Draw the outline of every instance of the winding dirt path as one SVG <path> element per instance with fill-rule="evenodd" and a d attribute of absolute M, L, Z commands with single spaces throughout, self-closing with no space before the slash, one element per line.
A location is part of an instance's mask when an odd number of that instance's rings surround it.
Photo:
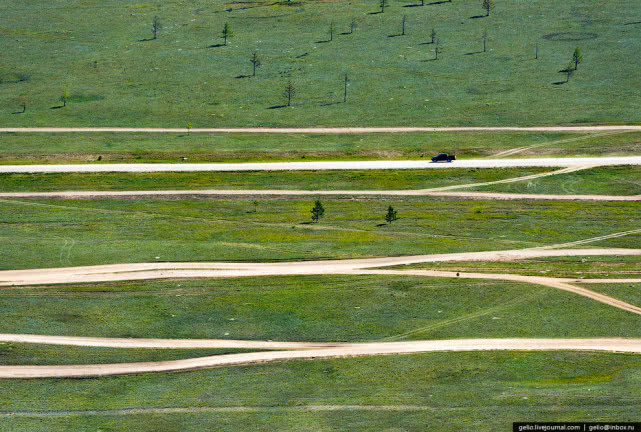
<path fill-rule="evenodd" d="M 522 350 L 535 351 L 597 351 L 631 353 L 641 353 L 641 339 L 605 338 L 596 339 L 473 339 L 367 343 L 347 344 L 332 348 L 312 349 L 289 351 L 279 351 L 232 354 L 161 362 L 79 365 L 32 366 L 0 366 L 0 378 L 50 378 L 73 377 L 93 377 L 132 374 L 182 371 L 223 366 L 241 365 L 305 359 L 341 358 L 363 356 L 454 351 Z"/>
<path fill-rule="evenodd" d="M 88 283 L 179 278 L 231 278 L 240 277 L 343 274 L 350 275 L 384 274 L 389 275 L 413 275 L 418 276 L 506 280 L 546 286 L 574 293 L 626 311 L 641 315 L 641 308 L 611 297 L 569 284 L 582 282 L 583 280 L 507 274 L 479 273 L 462 273 L 420 270 L 397 270 L 375 269 L 381 267 L 429 262 L 454 261 L 500 261 L 540 257 L 569 256 L 641 255 L 641 249 L 553 249 L 549 247 L 532 249 L 414 256 L 362 259 L 266 263 L 138 263 L 77 267 L 0 271 L 0 286 L 19 286 L 48 285 L 66 283 Z M 636 281 L 633 279 L 623 279 L 624 283 Z"/>
<path fill-rule="evenodd" d="M 254 127 L 248 128 L 190 128 L 144 128 L 120 127 L 12 127 L 0 128 L 0 132 L 25 133 L 57 133 L 82 132 L 87 133 L 106 132 L 149 133 L 183 133 L 187 132 L 194 133 L 230 133 L 285 134 L 348 134 L 381 133 L 432 132 L 577 132 L 581 133 L 590 132 L 623 131 L 641 131 L 641 126 L 635 125 L 613 125 L 609 126 L 551 126 L 529 127 L 321 127 L 287 128 Z"/>

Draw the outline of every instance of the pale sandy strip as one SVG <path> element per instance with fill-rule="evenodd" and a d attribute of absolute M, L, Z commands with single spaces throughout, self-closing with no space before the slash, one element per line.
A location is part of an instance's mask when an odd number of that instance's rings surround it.
<path fill-rule="evenodd" d="M 80 283 L 189 277 L 240 277 L 263 276 L 339 274 L 361 269 L 428 262 L 474 261 L 502 261 L 546 257 L 587 256 L 626 256 L 641 255 L 641 249 L 596 248 L 592 249 L 555 249 L 533 248 L 531 249 L 459 253 L 360 259 L 265 263 L 167 262 L 135 263 L 74 267 L 15 270 L 0 271 L 0 286 L 20 286 L 65 283 Z"/>
<path fill-rule="evenodd" d="M 0 378 L 38 378 L 103 376 L 180 371 L 216 367 L 305 359 L 314 359 L 435 352 L 514 350 L 559 351 L 598 351 L 632 353 L 641 353 L 641 339 L 601 338 L 597 339 L 472 339 L 396 342 L 384 342 L 353 344 L 348 346 L 331 348 L 291 351 L 276 351 L 223 355 L 170 361 L 111 364 L 34 366 L 0 366 Z"/>
<path fill-rule="evenodd" d="M 641 156 L 623 156 L 617 157 L 544 158 L 536 159 L 470 159 L 460 160 L 450 163 L 433 163 L 423 160 L 395 160 L 359 161 L 292 162 L 222 163 L 195 163 L 121 164 L 79 164 L 65 165 L 61 164 L 37 165 L 0 165 L 0 173 L 45 173 L 68 172 L 182 172 L 247 171 L 357 170 L 406 169 L 494 168 L 535 167 L 571 167 L 629 165 L 641 165 Z"/>
<path fill-rule="evenodd" d="M 541 194 L 496 193 L 486 192 L 447 192 L 412 190 L 365 190 L 361 191 L 353 190 L 319 191 L 291 190 L 161 190 L 157 191 L 84 191 L 50 192 L 28 192 L 0 193 L 0 199 L 23 199 L 32 198 L 57 199 L 123 198 L 189 197 L 230 196 L 432 196 L 479 200 L 541 200 L 574 201 L 632 202 L 641 201 L 641 195 L 625 196 L 595 195 L 563 195 Z"/>

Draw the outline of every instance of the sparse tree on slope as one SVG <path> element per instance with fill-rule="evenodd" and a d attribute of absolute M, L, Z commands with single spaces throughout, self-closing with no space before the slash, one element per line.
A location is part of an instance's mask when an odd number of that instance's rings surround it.
<path fill-rule="evenodd" d="M 488 16 L 490 15 L 490 11 L 493 9 L 495 5 L 493 0 L 482 0 L 482 8 L 486 11 L 486 15 L 484 16 Z"/>
<path fill-rule="evenodd" d="M 225 23 L 224 26 L 221 36 L 222 37 L 224 38 L 224 44 L 226 47 L 228 38 L 232 38 L 234 35 L 233 30 L 232 32 L 231 26 L 227 23 Z"/>
<path fill-rule="evenodd" d="M 573 59 L 574 64 L 574 68 L 575 70 L 578 69 L 578 64 L 583 62 L 583 57 L 580 49 L 578 48 L 576 48 L 573 54 L 572 61 Z"/>
<path fill-rule="evenodd" d="M 322 204 L 320 200 L 316 200 L 314 206 L 311 211 L 312 217 L 311 215 L 312 222 L 317 223 L 320 218 L 324 215 L 324 209 Z"/>
<path fill-rule="evenodd" d="M 390 224 L 394 221 L 398 219 L 397 212 L 392 206 L 389 206 L 387 213 L 385 216 L 385 219 L 388 224 Z"/>

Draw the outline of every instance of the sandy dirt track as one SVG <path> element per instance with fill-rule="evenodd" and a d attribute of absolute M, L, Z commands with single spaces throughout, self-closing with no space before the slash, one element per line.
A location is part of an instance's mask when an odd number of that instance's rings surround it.
<path fill-rule="evenodd" d="M 577 279 L 557 278 L 508 274 L 480 273 L 465 273 L 419 270 L 397 270 L 375 269 L 381 267 L 429 262 L 454 261 L 500 261 L 540 257 L 571 256 L 641 255 L 641 249 L 540 249 L 534 249 L 397 257 L 344 260 L 312 261 L 269 263 L 141 263 L 44 269 L 12 270 L 0 272 L 0 286 L 21 286 L 46 285 L 65 283 L 88 283 L 179 278 L 230 278 L 239 277 L 343 274 L 350 275 L 378 274 L 504 280 L 542 285 L 574 293 L 626 311 L 641 315 L 641 308 L 608 296 L 569 284 L 583 282 Z M 624 279 L 623 282 L 634 282 L 634 279 Z"/>
<path fill-rule="evenodd" d="M 374 133 L 433 132 L 576 132 L 581 133 L 615 131 L 641 131 L 641 125 L 607 125 L 605 126 L 552 126 L 530 127 L 317 127 L 295 128 L 275 128 L 263 127 L 241 128 L 189 128 L 190 133 L 240 133 L 281 134 L 351 134 Z M 120 127 L 19 127 L 0 128 L 0 132 L 24 133 L 33 132 L 39 133 L 98 132 L 158 133 L 186 133 L 188 128 L 142 128 Z"/>
<path fill-rule="evenodd" d="M 223 355 L 171 361 L 111 364 L 39 366 L 0 366 L 0 378 L 40 378 L 109 376 L 114 375 L 180 371 L 225 366 L 251 364 L 302 359 L 336 358 L 379 355 L 420 353 L 425 352 L 507 350 L 527 350 L 548 351 L 563 350 L 598 351 L 632 353 L 641 353 L 641 339 L 600 338 L 598 339 L 473 339 L 366 343 L 346 345 L 332 348 L 263 352 Z"/>
<path fill-rule="evenodd" d="M 419 190 L 336 190 L 332 191 L 302 190 L 148 190 L 146 191 L 72 191 L 50 192 L 0 192 L 0 199 L 15 199 L 32 198 L 55 199 L 82 199 L 105 198 L 162 198 L 234 196 L 429 196 L 479 200 L 543 200 L 632 202 L 641 201 L 641 195 L 621 196 L 599 195 L 563 195 L 541 194 L 498 193 L 486 192 L 458 192 Z"/>
<path fill-rule="evenodd" d="M 592 249 L 550 249 L 553 245 L 540 248 L 494 251 L 392 257 L 337 260 L 309 261 L 265 263 L 237 262 L 169 262 L 131 263 L 76 267 L 49 268 L 0 271 L 0 286 L 24 286 L 69 283 L 84 283 L 175 278 L 221 277 L 219 278 L 266 276 L 347 274 L 361 270 L 365 271 L 381 267 L 432 262 L 473 261 L 502 261 L 546 257 L 589 256 L 626 256 L 641 255 L 641 249 L 596 248 Z"/>
<path fill-rule="evenodd" d="M 231 163 L 183 163 L 133 164 L 103 164 L 17 165 L 0 165 L 0 173 L 45 173 L 68 172 L 171 172 L 258 171 L 348 170 L 415 169 L 487 168 L 542 167 L 573 167 L 631 165 L 641 165 L 641 156 L 622 156 L 618 157 L 599 157 L 500 159 L 470 159 L 458 160 L 451 163 L 434 163 L 424 160 L 400 160 L 354 161 L 283 162 Z"/>

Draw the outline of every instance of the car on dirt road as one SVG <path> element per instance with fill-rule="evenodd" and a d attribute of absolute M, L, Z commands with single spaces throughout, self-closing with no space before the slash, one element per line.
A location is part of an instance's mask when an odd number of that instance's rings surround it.
<path fill-rule="evenodd" d="M 455 155 L 450 155 L 446 153 L 441 153 L 431 158 L 432 162 L 451 162 L 456 159 Z"/>

